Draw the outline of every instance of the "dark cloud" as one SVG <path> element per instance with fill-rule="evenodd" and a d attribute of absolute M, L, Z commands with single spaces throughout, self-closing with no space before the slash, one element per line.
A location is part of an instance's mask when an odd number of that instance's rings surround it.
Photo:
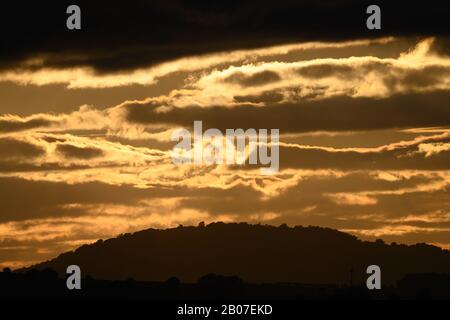
<path fill-rule="evenodd" d="M 26 142 L 18 140 L 11 138 L 0 138 L 0 161 L 11 160 L 23 160 L 37 157 L 45 154 L 45 149 L 42 148 L 31 143 Z"/>
<path fill-rule="evenodd" d="M 90 159 L 103 156 L 105 154 L 104 153 L 101 149 L 93 147 L 77 147 L 72 145 L 66 144 L 59 144 L 56 148 L 57 152 L 61 153 L 62 154 L 67 158 L 86 159 Z"/>
<path fill-rule="evenodd" d="M 35 57 L 44 58 L 44 65 L 59 68 L 70 66 L 93 66 L 100 72 L 110 72 L 150 65 L 180 57 L 223 50 L 254 47 L 308 40 L 339 40 L 376 37 L 389 35 L 412 36 L 449 35 L 448 23 L 449 7 L 441 1 L 394 1 L 382 0 L 376 2 L 382 9 L 382 30 L 370 31 L 366 28 L 366 9 L 372 1 L 339 0 L 320 2 L 307 0 L 303 1 L 285 0 L 278 1 L 260 0 L 235 0 L 216 2 L 194 2 L 183 0 L 139 1 L 135 0 L 123 2 L 77 0 L 82 10 L 82 31 L 67 31 L 66 26 L 66 7 L 74 3 L 64 0 L 31 2 L 24 8 L 21 2 L 8 2 L 2 5 L 0 28 L 2 32 L 2 46 L 7 49 L 0 52 L 0 68 L 24 68 L 23 61 Z"/>
<path fill-rule="evenodd" d="M 0 209 L 0 223 L 15 221 L 19 221 L 69 216 L 80 216 L 90 214 L 82 205 L 118 205 L 139 206 L 140 200 L 149 200 L 157 198 L 198 197 L 219 197 L 223 196 L 222 191 L 214 188 L 206 187 L 200 188 L 178 187 L 169 188 L 165 186 L 155 185 L 146 189 L 136 188 L 130 185 L 114 185 L 98 182 L 93 182 L 69 184 L 63 182 L 33 181 L 17 178 L 0 178 L 0 193 L 2 197 L 2 205 Z M 225 193 L 229 196 L 236 197 L 243 193 L 244 187 L 237 187 Z M 257 191 L 250 191 L 253 196 L 259 195 Z M 82 206 L 67 207 L 75 204 Z"/>
<path fill-rule="evenodd" d="M 435 219 L 441 219 L 450 221 L 444 217 L 449 212 L 444 208 L 449 208 L 450 204 L 450 189 L 448 185 L 440 190 L 435 190 L 432 192 L 425 192 L 421 191 L 411 192 L 399 195 L 395 194 L 383 194 L 377 196 L 378 202 L 376 207 L 379 212 L 385 212 L 389 213 L 390 218 L 395 218 L 404 217 L 410 215 L 419 217 L 426 214 L 435 213 Z M 437 220 L 434 224 L 438 224 L 436 222 L 440 222 L 440 228 L 446 228 L 447 224 L 442 224 L 442 220 Z M 412 220 L 412 225 L 419 225 L 421 224 L 413 221 Z"/>
<path fill-rule="evenodd" d="M 443 150 L 430 155 L 419 151 L 419 144 L 410 145 L 400 146 L 390 149 L 377 150 L 366 152 L 361 152 L 349 150 L 332 151 L 316 148 L 303 149 L 294 147 L 280 147 L 280 168 L 322 169 L 357 170 L 450 170 L 450 150 Z"/>
<path fill-rule="evenodd" d="M 368 230 L 387 227 L 395 228 L 399 227 L 436 228 L 439 235 L 439 228 L 448 234 L 448 224 L 445 220 L 443 208 L 448 207 L 450 199 L 449 187 L 438 190 L 419 190 L 415 187 L 442 181 L 441 177 L 426 174 L 390 181 L 379 179 L 368 172 L 360 171 L 340 177 L 332 175 L 315 175 L 303 178 L 295 185 L 276 196 L 263 200 L 251 193 L 251 189 L 239 190 L 240 197 L 246 201 L 236 201 L 237 197 L 222 191 L 221 196 L 212 195 L 187 198 L 182 201 L 182 206 L 208 212 L 212 215 L 222 215 L 231 214 L 238 221 L 247 221 L 252 218 L 262 219 L 263 215 L 267 213 L 276 213 L 279 215 L 268 221 L 272 224 L 288 223 L 292 225 L 311 225 L 326 226 L 339 229 L 357 229 Z M 375 201 L 370 204 L 345 203 L 333 200 L 333 195 L 344 193 L 357 196 L 361 192 L 367 192 L 369 197 Z M 422 232 L 427 233 L 426 239 L 435 239 L 430 241 L 437 241 L 433 236 L 433 232 L 424 230 L 419 232 L 414 239 L 421 241 Z M 409 189 L 409 192 L 397 193 L 399 191 Z M 406 237 L 403 242 L 412 242 Z M 430 219 L 428 215 L 435 213 Z M 439 240 L 444 244 L 448 241 Z"/>
<path fill-rule="evenodd" d="M 327 220 L 344 211 L 349 214 L 361 214 L 365 213 L 361 206 L 346 206 L 338 205 L 325 195 L 343 192 L 350 193 L 369 191 L 393 191 L 405 188 L 411 188 L 417 185 L 433 181 L 432 177 L 424 176 L 415 176 L 407 179 L 405 178 L 394 181 L 389 181 L 378 179 L 366 172 L 356 172 L 340 177 L 332 175 L 314 175 L 305 177 L 294 186 L 274 197 L 262 201 L 261 194 L 250 188 L 235 188 L 219 191 L 215 194 L 201 195 L 197 197 L 187 198 L 182 201 L 183 206 L 209 212 L 214 215 L 233 214 L 239 219 L 245 220 L 252 215 L 273 212 L 279 213 L 283 216 L 293 211 L 298 215 L 295 224 L 303 223 L 301 213 L 309 207 L 317 207 L 311 211 L 322 214 L 317 219 L 316 224 L 327 225 Z M 245 199 L 245 201 L 235 201 L 238 199 Z"/>
<path fill-rule="evenodd" d="M 224 80 L 226 82 L 238 84 L 246 87 L 259 86 L 274 82 L 281 80 L 281 78 L 276 72 L 270 71 L 264 71 L 250 75 L 241 72 L 237 72 L 232 75 L 228 77 Z"/>
<path fill-rule="evenodd" d="M 257 107 L 245 105 L 231 108 L 217 106 L 208 108 L 198 107 L 173 108 L 166 112 L 156 112 L 158 105 L 154 102 L 147 104 L 128 103 L 125 107 L 128 111 L 128 121 L 136 123 L 149 124 L 164 123 L 186 127 L 191 127 L 196 120 L 202 120 L 204 128 L 217 128 L 224 131 L 229 128 L 253 128 L 257 129 L 278 128 L 281 133 L 319 131 L 351 131 L 396 128 L 450 126 L 450 110 L 447 106 L 450 102 L 450 92 L 441 91 L 431 93 L 396 95 L 388 98 L 378 99 L 368 98 L 334 97 L 326 99 L 314 100 L 303 99 L 294 104 L 274 104 L 268 103 L 266 107 Z"/>
<path fill-rule="evenodd" d="M 64 208 L 61 206 L 72 204 L 98 204 L 102 203 L 115 204 L 119 203 L 124 204 L 129 204 L 134 203 L 138 200 L 144 198 L 144 192 L 140 191 L 128 186 L 113 186 L 101 183 L 86 183 L 71 185 L 57 182 L 35 181 L 31 181 L 15 178 L 0 178 L 0 194 L 2 194 L 2 206 L 0 209 L 0 222 L 15 221 L 21 221 L 31 219 L 68 216 L 78 216 L 88 214 L 81 208 Z M 149 197 L 151 193 L 147 192 Z"/>
<path fill-rule="evenodd" d="M 300 67 L 295 70 L 298 75 L 306 78 L 316 80 L 329 77 L 333 77 L 342 80 L 364 81 L 368 74 L 375 72 L 380 76 L 387 89 L 394 91 L 403 87 L 409 90 L 415 90 L 433 88 L 445 79 L 450 77 L 450 69 L 445 66 L 433 65 L 415 69 L 407 69 L 396 66 L 392 62 L 378 61 L 365 61 L 363 64 L 356 66 L 333 63 L 323 63 L 315 65 L 308 65 Z M 276 75 L 280 80 L 280 76 L 274 72 L 273 81 L 276 81 L 275 77 Z M 230 78 L 238 76 L 238 73 L 229 77 Z"/>
<path fill-rule="evenodd" d="M 307 78 L 318 79 L 326 77 L 331 77 L 333 76 L 342 78 L 347 79 L 351 78 L 360 73 L 360 70 L 354 67 L 346 65 L 328 64 L 321 64 L 319 65 L 315 65 L 305 66 L 297 70 L 297 73 L 302 76 Z"/>
<path fill-rule="evenodd" d="M 273 103 L 282 101 L 284 97 L 281 93 L 274 91 L 266 91 L 259 95 L 257 95 L 235 96 L 234 99 L 236 102 L 245 103 L 245 102 L 250 103 Z"/>
<path fill-rule="evenodd" d="M 55 122 L 42 118 L 35 118 L 30 120 L 22 121 L 11 119 L 0 119 L 0 133 L 18 132 L 37 128 L 42 127 L 47 127 L 52 126 Z"/>

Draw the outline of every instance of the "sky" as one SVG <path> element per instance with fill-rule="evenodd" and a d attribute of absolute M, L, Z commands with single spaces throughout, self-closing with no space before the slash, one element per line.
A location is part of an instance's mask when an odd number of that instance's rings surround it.
<path fill-rule="evenodd" d="M 450 47 L 447 9 L 434 0 L 424 5 L 416 1 L 381 2 L 383 30 L 369 31 L 365 26 L 365 8 L 362 2 L 339 0 L 316 3 L 312 1 L 232 1 L 207 5 L 179 0 L 162 1 L 129 1 L 125 4 L 114 4 L 104 1 L 79 2 L 82 12 L 82 31 L 68 31 L 65 26 L 65 1 L 32 3 L 27 10 L 19 10 L 19 4 L 8 4 L 2 12 L 1 31 L 9 30 L 2 39 L 0 63 L 0 266 L 19 267 L 46 260 L 86 243 L 144 229 L 173 227 L 213 221 L 322 226 L 349 232 L 363 239 L 412 244 L 424 242 L 450 249 Z M 170 155 L 175 144 L 170 137 L 177 128 L 190 128 L 200 119 L 205 129 L 280 129 L 280 171 L 266 176 L 253 166 L 174 164 Z"/>

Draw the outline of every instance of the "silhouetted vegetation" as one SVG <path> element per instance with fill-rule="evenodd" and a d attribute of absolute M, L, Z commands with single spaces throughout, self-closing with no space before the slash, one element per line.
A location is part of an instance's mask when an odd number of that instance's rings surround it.
<path fill-rule="evenodd" d="M 66 286 L 66 280 L 58 277 L 56 272 L 50 269 L 39 270 L 34 269 L 23 273 L 7 271 L 0 273 L 0 300 L 15 300 L 32 299 L 43 300 L 51 299 L 66 300 L 111 299 L 188 300 L 215 300 L 219 299 L 248 300 L 318 300 L 339 300 L 422 299 L 450 299 L 450 275 L 426 274 L 409 275 L 399 281 L 398 286 L 387 286 L 380 290 L 371 291 L 362 286 L 313 285 L 289 283 L 263 284 L 247 284 L 234 275 L 230 277 L 210 274 L 200 278 L 196 284 L 181 283 L 178 279 L 173 277 L 164 282 L 144 282 L 131 279 L 119 281 L 96 280 L 91 277 L 84 277 L 81 290 L 68 290 Z"/>
<path fill-rule="evenodd" d="M 238 275 L 246 283 L 309 283 L 313 284 L 358 285 L 365 284 L 367 278 L 366 267 L 373 264 L 381 266 L 383 286 L 394 284 L 408 274 L 429 273 L 450 274 L 450 252 L 437 247 L 425 244 L 408 245 L 396 244 L 386 244 L 381 239 L 374 242 L 362 241 L 351 235 L 331 229 L 315 227 L 297 227 L 291 228 L 284 225 L 279 227 L 260 225 L 214 223 L 206 226 L 202 224 L 198 227 L 181 227 L 164 230 L 149 229 L 132 234 L 124 234 L 116 238 L 82 246 L 74 251 L 62 254 L 55 259 L 23 270 L 52 268 L 57 271 L 60 277 L 65 277 L 67 266 L 74 264 L 80 266 L 83 276 L 89 275 L 96 279 L 109 280 L 125 280 L 130 278 L 142 281 L 156 281 L 161 282 L 175 276 L 185 283 L 193 283 L 206 274 Z"/>

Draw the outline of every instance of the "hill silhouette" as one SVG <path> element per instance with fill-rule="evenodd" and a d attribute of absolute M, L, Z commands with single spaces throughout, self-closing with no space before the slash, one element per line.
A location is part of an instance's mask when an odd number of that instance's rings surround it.
<path fill-rule="evenodd" d="M 65 276 L 67 266 L 74 264 L 80 266 L 83 275 L 102 280 L 121 280 L 132 279 L 142 281 L 164 281 L 175 276 L 185 283 L 193 283 L 206 274 L 235 275 L 247 283 L 296 283 L 350 285 L 364 284 L 367 278 L 366 267 L 375 263 L 381 267 L 383 285 L 394 284 L 409 274 L 450 274 L 450 251 L 426 244 L 407 245 L 397 244 L 385 244 L 381 239 L 374 242 L 363 241 L 354 236 L 328 228 L 298 226 L 291 228 L 285 225 L 278 226 L 214 223 L 206 226 L 202 223 L 197 227 L 180 227 L 163 230 L 150 229 L 130 234 L 125 234 L 105 241 L 101 240 L 89 245 L 83 245 L 74 251 L 61 254 L 55 259 L 18 271 L 23 272 L 33 269 L 42 270 L 50 268 L 56 271 L 61 277 Z"/>
<path fill-rule="evenodd" d="M 450 299 L 450 275 L 440 274 L 420 274 L 408 275 L 400 280 L 396 286 L 384 286 L 382 290 L 368 290 L 364 285 L 354 286 L 321 285 L 290 283 L 264 284 L 249 284 L 242 281 L 239 277 L 210 274 L 203 276 L 194 284 L 181 283 L 179 279 L 173 277 L 163 282 L 137 281 L 131 279 L 123 280 L 99 280 L 86 276 L 82 281 L 82 290 L 67 290 L 66 279 L 59 277 L 56 271 L 48 268 L 41 270 L 32 269 L 26 272 L 13 272 L 7 269 L 0 273 L 0 300 L 137 300 L 159 300 L 158 304 L 151 307 L 160 306 L 165 313 L 171 307 L 160 303 L 167 300 L 176 301 L 201 301 L 214 300 L 275 301 L 286 300 L 291 302 L 297 300 L 417 300 L 435 300 Z"/>

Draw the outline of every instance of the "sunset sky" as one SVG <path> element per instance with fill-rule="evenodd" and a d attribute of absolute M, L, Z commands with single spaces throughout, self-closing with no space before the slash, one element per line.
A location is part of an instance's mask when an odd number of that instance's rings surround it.
<path fill-rule="evenodd" d="M 1 33 L 13 24 L 15 32 L 3 37 L 0 64 L 0 266 L 18 267 L 48 259 L 86 243 L 148 228 L 163 228 L 214 221 L 323 226 L 349 232 L 361 238 L 409 243 L 426 242 L 450 249 L 450 43 L 443 16 L 432 0 L 428 12 L 417 5 L 410 10 L 416 16 L 423 11 L 431 24 L 418 24 L 394 15 L 403 12 L 401 5 L 386 5 L 382 31 L 371 33 L 365 26 L 365 6 L 351 1 L 330 1 L 320 5 L 310 1 L 278 1 L 275 5 L 265 1 L 230 1 L 227 7 L 209 8 L 173 1 L 132 1 L 123 7 L 104 1 L 80 3 L 83 14 L 83 30 L 77 31 L 65 30 L 65 4 L 39 6 L 35 4 L 26 13 L 13 5 L 2 12 Z M 195 120 L 201 120 L 206 128 L 280 129 L 280 171 L 272 175 L 261 175 L 259 168 L 245 166 L 172 164 L 172 133 L 177 127 L 191 128 Z M 349 10 L 338 11 L 334 5 L 341 5 Z"/>

